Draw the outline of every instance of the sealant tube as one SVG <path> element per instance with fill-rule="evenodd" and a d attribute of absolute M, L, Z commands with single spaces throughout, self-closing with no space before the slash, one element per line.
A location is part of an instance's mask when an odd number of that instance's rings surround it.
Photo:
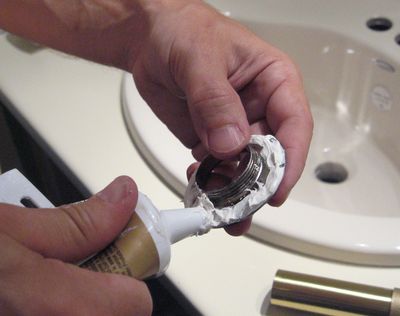
<path fill-rule="evenodd" d="M 166 269 L 170 261 L 171 253 L 171 244 L 179 241 L 189 236 L 203 234 L 209 231 L 209 221 L 207 213 L 204 209 L 199 207 L 160 211 L 156 208 L 148 197 L 141 193 L 139 194 L 137 205 L 129 222 L 117 239 L 106 248 L 81 264 L 80 266 L 94 271 L 116 273 L 130 276 L 140 279 L 145 279 L 149 277 L 161 275 Z"/>

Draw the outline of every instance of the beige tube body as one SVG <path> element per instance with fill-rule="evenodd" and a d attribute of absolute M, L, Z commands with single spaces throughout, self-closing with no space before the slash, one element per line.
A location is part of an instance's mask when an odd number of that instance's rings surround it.
<path fill-rule="evenodd" d="M 85 261 L 80 266 L 94 271 L 116 273 L 131 276 L 138 279 L 144 279 L 162 274 L 166 269 L 170 261 L 171 251 L 171 244 L 189 236 L 203 234 L 209 231 L 210 226 L 207 212 L 201 208 L 193 208 L 159 211 L 153 204 L 148 197 L 140 193 L 137 205 L 127 225 L 119 236 L 115 241 L 102 251 Z"/>
<path fill-rule="evenodd" d="M 131 276 L 138 279 L 144 279 L 160 272 L 160 261 L 157 249 L 153 239 L 147 227 L 136 213 L 134 213 L 124 231 L 118 239 L 106 248 L 82 264 L 81 267 L 100 272 L 105 272 L 121 274 Z"/>

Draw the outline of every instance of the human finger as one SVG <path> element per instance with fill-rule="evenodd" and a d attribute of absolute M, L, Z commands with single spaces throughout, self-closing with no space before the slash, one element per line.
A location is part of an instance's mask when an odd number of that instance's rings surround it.
<path fill-rule="evenodd" d="M 126 276 L 93 272 L 55 259 L 47 259 L 27 248 L 5 234 L 0 234 L 0 245 L 3 254 L 0 259 L 0 301 L 0 313 L 6 315 L 131 315 L 150 315 L 152 307 L 151 297 L 144 283 Z"/>
<path fill-rule="evenodd" d="M 252 125 L 263 120 L 265 121 L 268 132 L 273 134 L 280 142 L 284 148 L 286 153 L 286 166 L 284 178 L 278 190 L 269 202 L 271 205 L 278 206 L 284 202 L 290 191 L 298 180 L 304 167 L 312 134 L 313 122 L 299 72 L 296 66 L 287 56 L 282 53 L 277 53 L 274 60 L 265 67 L 240 93 L 241 99 L 244 105 L 248 119 Z"/>
<path fill-rule="evenodd" d="M 135 67 L 135 83 L 139 92 L 143 98 L 150 107 L 154 113 L 182 143 L 184 145 L 189 148 L 195 147 L 200 141 L 194 129 L 186 101 L 182 95 L 180 96 L 174 95 L 172 92 L 162 85 L 153 82 L 145 70 Z"/>
<path fill-rule="evenodd" d="M 279 72 L 282 79 L 276 79 L 279 83 L 273 93 L 270 97 L 267 105 L 265 114 L 268 125 L 285 150 L 286 159 L 285 174 L 278 190 L 270 201 L 271 205 L 278 206 L 283 203 L 298 180 L 304 168 L 311 140 L 313 128 L 313 120 L 304 91 L 300 77 L 294 66 L 290 66 L 290 62 L 285 62 L 282 64 L 277 63 L 275 72 Z"/>
<path fill-rule="evenodd" d="M 200 54 L 186 64 L 180 66 L 186 69 L 178 78 L 179 84 L 185 92 L 192 121 L 197 134 L 207 151 L 216 157 L 222 159 L 231 157 L 240 152 L 247 143 L 250 137 L 249 130 L 249 126 L 243 106 L 238 95 L 227 79 L 227 70 L 222 62 L 217 57 L 211 60 Z"/>
<path fill-rule="evenodd" d="M 248 232 L 252 222 L 252 217 L 249 217 L 240 222 L 232 224 L 228 226 L 224 227 L 225 231 L 232 236 L 240 236 Z"/>
<path fill-rule="evenodd" d="M 136 204 L 137 198 L 137 188 L 133 180 L 125 176 L 117 178 L 103 190 L 86 201 L 65 205 L 51 209 L 29 209 L 0 203 L 0 231 L 21 243 L 28 248 L 47 257 L 56 258 L 66 261 L 75 261 L 80 260 L 102 249 L 112 241 L 120 232 L 128 221 Z"/>

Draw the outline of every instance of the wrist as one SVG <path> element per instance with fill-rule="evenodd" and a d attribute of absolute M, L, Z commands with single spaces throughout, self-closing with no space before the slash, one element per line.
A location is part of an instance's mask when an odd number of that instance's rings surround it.
<path fill-rule="evenodd" d="M 136 53 L 133 49 L 142 39 L 147 28 L 147 19 L 138 0 L 117 0 L 113 1 L 103 0 L 74 0 L 70 1 L 44 0 L 35 4 L 38 12 L 47 12 L 46 18 L 53 22 L 53 29 L 42 30 L 35 36 L 27 33 L 27 37 L 53 48 L 97 62 L 128 70 L 129 55 Z M 32 24 L 36 24 L 34 20 Z"/>
<path fill-rule="evenodd" d="M 99 53 L 100 59 L 96 58 L 89 58 L 103 63 L 112 65 L 130 72 L 140 51 L 150 36 L 154 26 L 161 17 L 176 13 L 188 6 L 192 4 L 205 4 L 200 0 L 116 0 L 112 6 L 109 5 L 107 0 L 101 0 L 91 9 L 93 16 L 89 21 L 89 25 L 81 25 L 89 32 L 93 29 L 97 30 L 94 38 L 100 47 L 95 53 Z M 98 23 L 99 19 L 103 23 Z M 97 45 L 94 45 L 95 49 Z"/>
<path fill-rule="evenodd" d="M 201 0 L 146 0 L 135 0 L 137 4 L 144 13 L 151 19 L 155 17 L 160 13 L 171 11 L 171 12 L 175 12 L 182 9 L 188 5 L 193 4 L 203 4 L 205 3 Z"/>
<path fill-rule="evenodd" d="M 196 30 L 192 26 L 197 23 L 193 21 L 199 20 L 199 23 L 203 23 L 208 18 L 210 26 L 216 21 L 215 15 L 219 15 L 219 12 L 201 0 L 134 0 L 142 15 L 142 19 L 146 21 L 145 30 L 139 43 L 131 41 L 131 52 L 127 70 L 132 72 L 137 58 L 141 50 L 143 51 L 142 56 L 155 55 L 165 57 L 169 55 L 167 52 L 173 45 L 173 43 L 181 37 L 183 33 L 195 33 Z M 170 60 L 161 58 L 165 63 Z M 194 23 L 186 23 L 191 20 Z M 188 24 L 190 27 L 186 27 Z"/>

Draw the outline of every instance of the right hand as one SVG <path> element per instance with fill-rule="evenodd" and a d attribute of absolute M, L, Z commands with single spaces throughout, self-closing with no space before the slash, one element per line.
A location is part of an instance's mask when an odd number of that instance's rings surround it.
<path fill-rule="evenodd" d="M 80 268 L 67 262 L 76 262 L 103 248 L 116 238 L 129 219 L 137 201 L 137 189 L 135 183 L 128 177 L 119 177 L 103 190 L 86 201 L 63 206 L 52 209 L 29 209 L 0 203 L 0 315 L 150 315 L 152 308 L 151 297 L 145 283 L 126 276 L 94 272 Z"/>
<path fill-rule="evenodd" d="M 171 0 L 169 1 L 152 1 L 147 12 L 149 22 L 141 44 L 133 43 L 135 47 L 139 47 L 138 54 L 132 55 L 131 68 L 138 90 L 155 113 L 184 145 L 191 149 L 196 159 L 202 160 L 207 152 L 220 159 L 228 159 L 233 157 L 247 145 L 251 134 L 272 134 L 277 138 L 285 149 L 286 157 L 285 175 L 279 189 L 268 203 L 277 207 L 284 202 L 300 176 L 304 167 L 312 134 L 313 122 L 299 72 L 291 60 L 282 52 L 265 42 L 243 26 L 231 19 L 224 16 L 201 1 L 193 0 Z"/>

